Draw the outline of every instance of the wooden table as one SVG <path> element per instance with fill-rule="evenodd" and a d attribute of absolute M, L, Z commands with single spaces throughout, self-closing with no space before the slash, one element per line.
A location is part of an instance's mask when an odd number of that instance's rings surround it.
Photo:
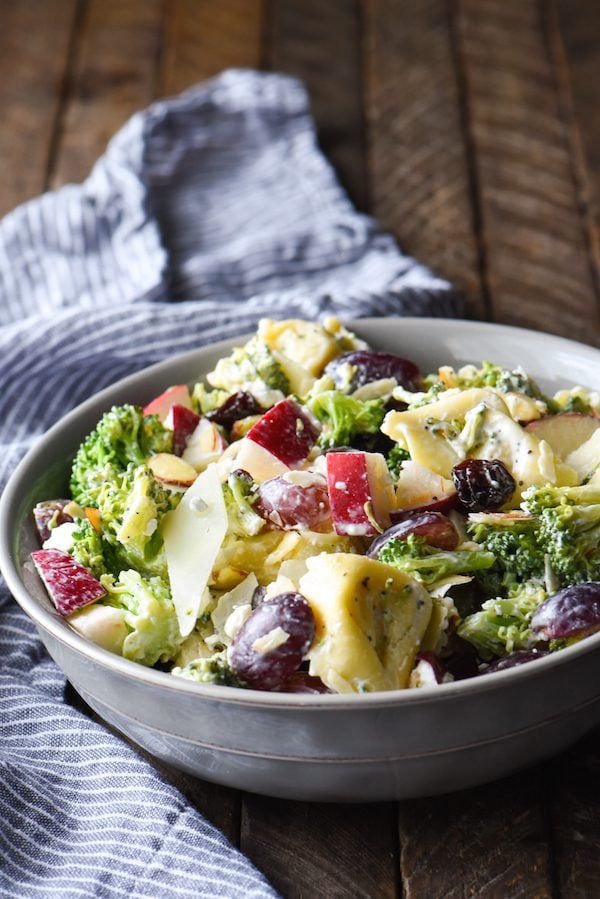
<path fill-rule="evenodd" d="M 83 179 L 111 136 L 129 115 L 158 97 L 173 94 L 232 65 L 282 70 L 304 78 L 311 95 L 322 146 L 358 208 L 374 214 L 408 251 L 463 288 L 472 317 L 545 330 L 597 345 L 600 337 L 600 2 L 591 0 L 261 0 L 0 0 L 0 214 L 49 187 Z M 486 787 L 421 801 L 352 806 L 294 803 L 246 795 L 166 770 L 197 807 L 246 853 L 286 897 L 407 897 L 600 897 L 600 731 L 595 731 L 569 752 L 534 769 Z"/>

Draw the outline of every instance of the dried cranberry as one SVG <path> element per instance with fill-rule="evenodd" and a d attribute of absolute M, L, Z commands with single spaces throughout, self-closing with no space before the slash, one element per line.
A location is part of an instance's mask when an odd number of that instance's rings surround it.
<path fill-rule="evenodd" d="M 216 409 L 206 413 L 205 417 L 217 424 L 229 429 L 237 421 L 244 418 L 262 413 L 264 410 L 253 395 L 247 391 L 238 391 L 230 396 L 223 404 Z"/>
<path fill-rule="evenodd" d="M 494 511 L 500 508 L 514 493 L 516 486 L 514 479 L 502 461 L 498 460 L 468 459 L 454 466 L 452 474 L 460 503 L 468 512 L 475 512 Z"/>

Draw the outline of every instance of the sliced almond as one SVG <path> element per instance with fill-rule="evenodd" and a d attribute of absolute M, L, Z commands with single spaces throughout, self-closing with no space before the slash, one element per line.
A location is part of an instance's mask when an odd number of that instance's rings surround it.
<path fill-rule="evenodd" d="M 197 474 L 196 470 L 189 464 L 179 457 L 169 453 L 160 453 L 148 459 L 148 466 L 157 479 L 167 484 L 171 484 L 179 486 L 188 487 L 196 480 Z"/>

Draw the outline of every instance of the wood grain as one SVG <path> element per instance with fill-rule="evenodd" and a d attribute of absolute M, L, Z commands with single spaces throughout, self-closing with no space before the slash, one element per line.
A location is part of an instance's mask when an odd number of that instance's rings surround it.
<path fill-rule="evenodd" d="M 402 879 L 405 899 L 427 899 L 432 896 L 453 899 L 471 896 L 493 899 L 550 899 L 553 895 L 551 863 L 545 807 L 541 800 L 546 789 L 545 769 L 541 766 L 532 771 L 475 789 L 449 795 L 400 804 L 400 831 Z"/>
<path fill-rule="evenodd" d="M 397 896 L 398 870 L 396 814 L 394 804 L 348 805 L 290 802 L 245 795 L 243 804 L 240 847 L 267 876 L 286 899 L 393 899 Z"/>
<path fill-rule="evenodd" d="M 57 122 L 61 105 L 65 78 L 69 63 L 71 38 L 77 15 L 77 0 L 31 0 L 26 3 L 5 2 L 0 4 L 0 109 L 2 113 L 2 127 L 0 131 L 0 158 L 2 162 L 2 175 L 0 181 L 0 216 L 20 203 L 35 196 L 45 189 Z"/>
<path fill-rule="evenodd" d="M 368 131 L 372 211 L 384 227 L 393 231 L 404 250 L 417 257 L 464 290 L 469 298 L 471 314 L 479 318 L 485 317 L 472 203 L 467 144 L 462 119 L 459 72 L 455 63 L 453 29 L 446 0 L 417 0 L 407 3 L 397 0 L 365 0 L 365 109 Z"/>
<path fill-rule="evenodd" d="M 165 42 L 160 87 L 160 95 L 172 95 L 229 67 L 257 67 L 261 66 L 263 31 L 263 3 L 259 0 L 169 0 L 165 7 Z"/>
<path fill-rule="evenodd" d="M 598 849 L 600 842 L 600 729 L 596 729 L 581 743 L 555 761 L 552 770 L 553 776 L 551 793 L 554 823 L 555 862 L 560 890 L 560 895 L 566 899 L 586 899 L 600 895 L 600 856 Z"/>
<path fill-rule="evenodd" d="M 285 72 L 302 79 L 308 91 L 322 149 L 331 162 L 350 197 L 359 208 L 366 210 L 368 202 L 365 141 L 362 96 L 360 0 L 304 0 L 298 3 L 287 0 L 271 0 L 266 26 L 265 65 L 275 70 Z"/>
<path fill-rule="evenodd" d="M 155 95 L 158 57 L 161 44 L 162 0 L 89 0 L 82 16 L 81 28 L 69 80 L 65 111 L 60 123 L 60 134 L 51 180 L 53 187 L 69 181 L 81 181 L 86 177 L 97 158 L 103 153 L 110 138 L 133 113 L 147 105 Z"/>
<path fill-rule="evenodd" d="M 600 4 L 581 0 L 557 0 L 549 4 L 547 11 L 548 27 L 563 101 L 564 113 L 570 126 L 571 151 L 583 220 L 586 224 L 590 258 L 594 273 L 596 295 L 600 296 L 600 105 L 598 101 L 598 84 L 600 80 Z"/>
<path fill-rule="evenodd" d="M 598 310 L 571 157 L 567 123 L 563 120 L 554 67 L 537 1 L 524 0 L 458 0 L 460 48 L 466 74 L 468 104 L 477 171 L 486 269 L 494 320 L 549 331 L 586 342 L 597 342 L 600 338 Z"/>

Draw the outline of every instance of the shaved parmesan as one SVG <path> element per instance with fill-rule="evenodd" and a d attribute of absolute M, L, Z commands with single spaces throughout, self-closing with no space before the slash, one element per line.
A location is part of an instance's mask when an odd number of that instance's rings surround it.
<path fill-rule="evenodd" d="M 205 593 L 215 560 L 227 530 L 227 517 L 221 485 L 216 467 L 213 463 L 200 475 L 186 492 L 177 508 L 164 517 L 163 536 L 172 595 L 181 634 L 186 637 L 192 630 L 204 604 Z"/>

